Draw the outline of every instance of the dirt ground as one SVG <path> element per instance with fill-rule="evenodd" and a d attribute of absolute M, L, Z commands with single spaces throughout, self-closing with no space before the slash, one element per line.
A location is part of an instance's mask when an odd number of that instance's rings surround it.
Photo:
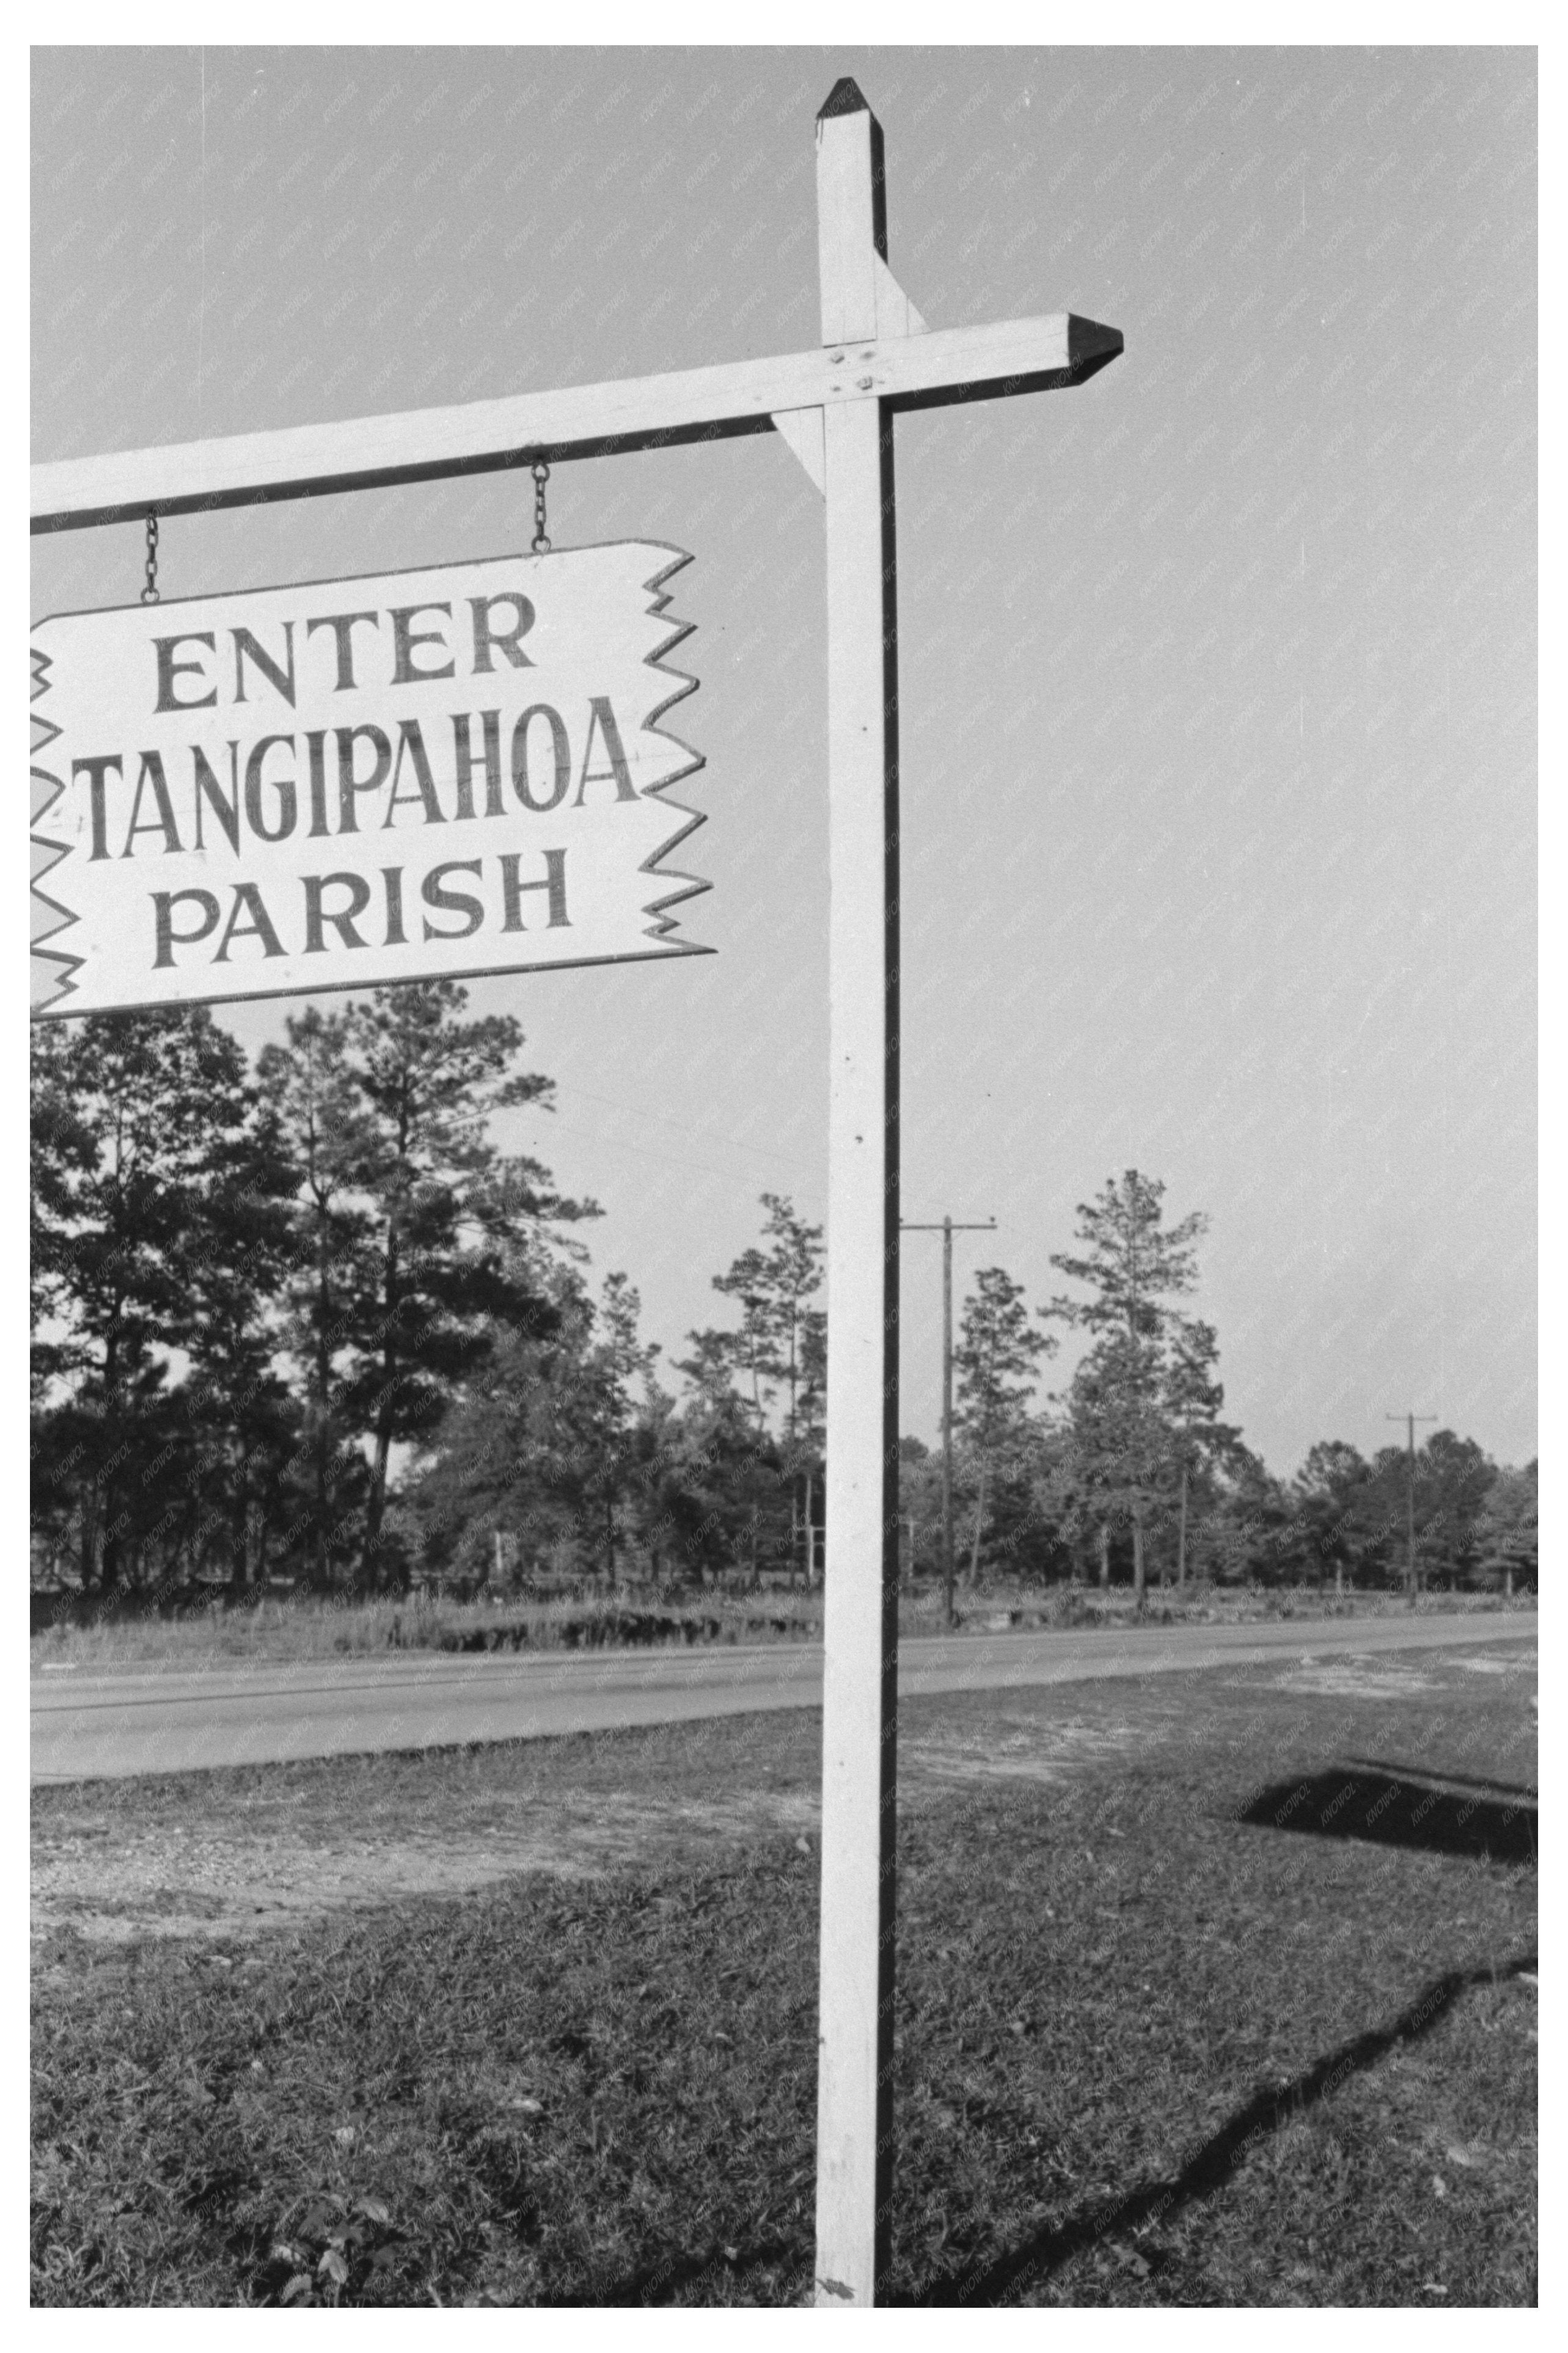
<path fill-rule="evenodd" d="M 784 1830 L 814 1845 L 820 1812 L 816 1716 L 758 1717 L 703 1737 L 678 1727 L 405 1758 L 351 1759 L 143 1782 L 88 1784 L 35 1804 L 31 1915 L 35 1936 L 66 1925 L 90 1939 L 124 1943 L 139 1937 L 233 1937 L 409 1895 L 461 1894 L 525 1873 L 583 1881 L 623 1867 L 674 1864 Z M 907 1813 L 956 1788 L 1007 1780 L 1054 1781 L 1118 1757 L 1128 1760 L 1183 1736 L 1181 1695 L 1134 1681 L 1097 1690 L 1014 1694 L 979 1713 L 927 1701 L 906 1707 L 897 1766 L 901 1810 Z M 1365 1703 L 1414 1697 L 1483 1674 L 1533 1684 L 1534 1651 L 1523 1658 L 1496 1653 L 1425 1655 L 1416 1660 L 1342 1656 L 1245 1672 L 1233 1683 L 1257 1694 Z"/>
<path fill-rule="evenodd" d="M 35 1811 L 31 1916 L 35 1937 L 64 1925 L 90 1938 L 124 1943 L 144 1936 L 230 1937 L 414 1894 L 456 1894 L 528 1873 L 582 1881 L 624 1867 L 679 1863 L 782 1830 L 815 1845 L 821 1808 L 814 1770 L 781 1788 L 762 1781 L 717 1794 L 629 1783 L 599 1791 L 518 1789 L 513 1779 L 514 1749 L 496 1747 L 493 1776 L 449 1775 L 440 1805 L 391 1803 L 355 1822 L 353 1803 L 331 1811 L 264 1804 L 201 1806 L 198 1776 L 182 1777 L 185 1802 L 149 1784 L 87 1785 L 69 1810 L 46 1803 Z M 1109 1718 L 1103 1708 L 1051 1721 L 1000 1719 L 981 1726 L 933 1719 L 900 1742 L 900 1804 L 907 1811 L 939 1791 L 1001 1778 L 1047 1781 L 1149 1744 L 1158 1727 Z M 808 1724 L 759 1718 L 812 1768 L 820 1733 L 814 1715 Z M 284 1786 L 291 1768 L 258 1768 L 252 1778 Z M 604 1745 L 636 1743 L 638 1736 L 599 1736 Z"/>

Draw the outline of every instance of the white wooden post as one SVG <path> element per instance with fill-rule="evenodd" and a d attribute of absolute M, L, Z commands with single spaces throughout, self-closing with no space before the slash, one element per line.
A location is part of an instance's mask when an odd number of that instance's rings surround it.
<path fill-rule="evenodd" d="M 896 1514 L 898 1232 L 896 672 L 892 417 L 880 399 L 864 398 L 824 414 L 827 569 L 830 924 L 829 1251 L 821 1898 L 815 2292 L 817 2304 L 870 2306 L 887 2255 L 892 2147 L 897 1544 Z M 881 245 L 881 133 L 853 83 L 840 82 L 818 121 L 819 235 L 823 343 L 842 344 L 875 336 L 878 248 Z"/>
<path fill-rule="evenodd" d="M 872 2305 L 889 2244 L 894 1963 L 898 1246 L 897 780 L 893 425 L 895 412 L 1083 384 L 1123 349 L 1119 332 L 1069 313 L 930 332 L 886 264 L 881 132 L 853 80 L 839 81 L 817 119 L 821 349 L 631 380 L 46 464 L 32 469 L 34 533 L 507 470 L 540 458 L 592 457 L 778 429 L 826 499 L 830 807 L 830 1092 L 828 1430 L 816 2296 L 819 2305 Z"/>

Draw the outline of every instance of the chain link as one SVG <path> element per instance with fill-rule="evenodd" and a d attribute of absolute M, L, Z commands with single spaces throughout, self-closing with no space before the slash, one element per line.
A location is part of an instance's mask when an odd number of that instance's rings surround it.
<path fill-rule="evenodd" d="M 531 550 L 535 555 L 550 553 L 552 544 L 546 533 L 546 487 L 550 476 L 550 468 L 546 461 L 540 459 L 534 463 L 532 472 L 535 484 L 535 530 Z"/>
<path fill-rule="evenodd" d="M 145 585 L 141 593 L 141 601 L 145 605 L 154 605 L 160 601 L 157 576 L 159 526 L 155 512 L 149 512 L 146 521 L 146 540 Z"/>

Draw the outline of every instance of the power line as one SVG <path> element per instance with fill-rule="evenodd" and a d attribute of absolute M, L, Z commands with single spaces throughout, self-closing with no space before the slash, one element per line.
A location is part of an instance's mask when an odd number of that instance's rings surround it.
<path fill-rule="evenodd" d="M 1407 1596 L 1409 1606 L 1414 1608 L 1416 1599 L 1417 1581 L 1414 1516 L 1415 1458 L 1414 1430 L 1416 1422 L 1435 1422 L 1436 1416 L 1408 1413 L 1385 1413 L 1385 1419 L 1397 1422 L 1403 1420 L 1407 1426 Z"/>
<path fill-rule="evenodd" d="M 940 1231 L 943 1236 L 943 1372 L 941 1504 L 942 1519 L 942 1554 L 946 1620 L 949 1625 L 953 1619 L 954 1575 L 954 1552 L 952 1504 L 952 1237 L 955 1231 L 995 1231 L 995 1218 L 980 1223 L 957 1223 L 948 1216 L 938 1223 L 900 1222 L 900 1231 Z"/>

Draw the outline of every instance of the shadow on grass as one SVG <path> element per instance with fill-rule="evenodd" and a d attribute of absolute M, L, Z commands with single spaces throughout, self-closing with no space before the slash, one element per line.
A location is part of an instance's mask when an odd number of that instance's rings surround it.
<path fill-rule="evenodd" d="M 1076 2255 L 1118 2232 L 1139 2229 L 1225 2187 L 1255 2146 L 1325 2099 L 1351 2076 L 1369 2069 L 1393 2049 L 1421 2040 L 1434 2030 L 1458 1995 L 1473 1987 L 1511 1979 L 1538 1967 L 1532 1952 L 1493 1967 L 1450 1972 L 1432 1982 L 1390 2026 L 1366 2031 L 1331 2052 L 1277 2091 L 1261 2092 L 1213 2135 L 1174 2179 L 1145 2184 L 1118 2200 L 1102 2200 L 1034 2236 L 1008 2254 L 951 2273 L 916 2295 L 895 2300 L 930 2307 L 969 2304 L 984 2307 L 1015 2301 Z"/>
<path fill-rule="evenodd" d="M 1504 1801 L 1475 1793 L 1489 1784 L 1470 1785 L 1471 1795 L 1423 1784 L 1376 1766 L 1339 1767 L 1264 1788 L 1234 1819 L 1245 1824 L 1377 1843 L 1503 1863 L 1533 1864 L 1536 1859 L 1537 1809 L 1533 1799 L 1520 1792 Z"/>
<path fill-rule="evenodd" d="M 1454 1787 L 1489 1791 L 1505 1798 L 1520 1799 L 1534 1804 L 1539 1794 L 1536 1784 L 1520 1784 L 1448 1772 L 1432 1773 L 1418 1766 L 1411 1767 L 1392 1760 L 1349 1757 L 1345 1761 L 1348 1766 L 1404 1777 L 1428 1783 L 1436 1782 Z"/>

